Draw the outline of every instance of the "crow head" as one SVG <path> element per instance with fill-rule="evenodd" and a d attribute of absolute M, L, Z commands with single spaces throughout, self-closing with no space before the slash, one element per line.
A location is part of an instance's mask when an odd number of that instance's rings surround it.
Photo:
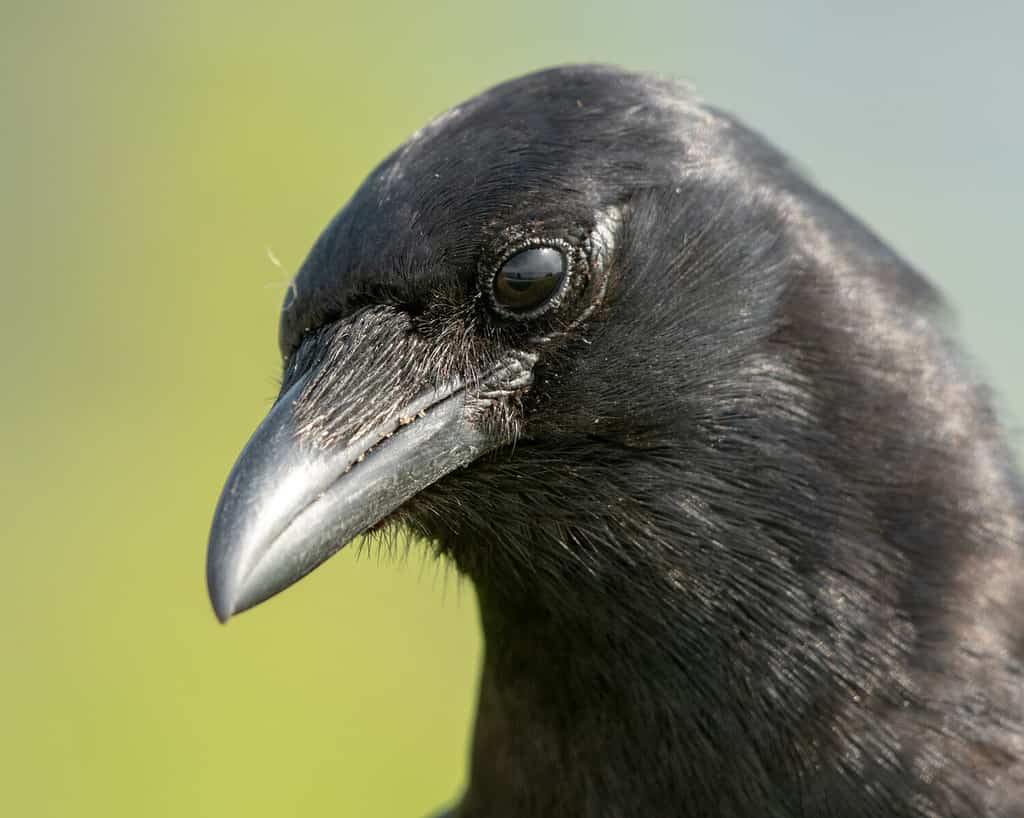
<path fill-rule="evenodd" d="M 725 127 L 678 87 L 610 70 L 577 69 L 546 72 L 504 85 L 441 116 L 381 164 L 322 234 L 287 293 L 279 330 L 285 370 L 280 398 L 235 468 L 218 510 L 209 562 L 211 592 L 221 619 L 262 600 L 298 579 L 358 534 L 397 518 L 425 534 L 479 582 L 493 581 L 495 591 L 546 597 L 555 606 L 578 582 L 628 581 L 663 561 L 661 541 L 687 547 L 658 529 L 669 522 L 675 535 L 717 515 L 703 502 L 679 505 L 690 491 L 705 493 L 745 479 L 723 444 L 736 426 L 758 421 L 800 384 L 764 357 L 763 342 L 775 331 L 787 250 L 756 190 L 729 183 Z"/>
<path fill-rule="evenodd" d="M 730 803 L 805 805 L 817 796 L 855 816 L 891 805 L 924 746 L 919 738 L 861 726 L 923 707 L 918 667 L 932 663 L 964 633 L 1004 634 L 1009 585 L 988 587 L 992 617 L 981 622 L 952 617 L 979 592 L 964 580 L 964 560 L 1003 553 L 1021 502 L 996 424 L 933 320 L 938 301 L 929 286 L 859 224 L 807 183 L 764 141 L 676 84 L 606 68 L 575 67 L 543 72 L 499 86 L 437 118 L 382 163 L 326 228 L 287 292 L 279 331 L 285 371 L 280 397 L 239 458 L 218 505 L 209 548 L 208 581 L 215 609 L 222 621 L 286 588 L 354 538 L 396 522 L 414 529 L 474 581 L 480 596 L 488 645 L 474 781 L 487 781 L 488 756 L 504 759 L 492 785 L 514 767 L 541 789 L 542 768 L 494 738 L 521 716 L 550 768 L 571 748 L 578 766 L 635 768 L 637 743 L 659 746 L 659 760 L 631 777 L 673 804 L 686 797 L 697 815 Z M 611 804 L 615 786 L 599 776 L 577 789 Z M 932 777 L 952 753 L 947 736 L 925 773 Z M 875 783 L 868 795 L 854 784 L 870 774 Z"/>

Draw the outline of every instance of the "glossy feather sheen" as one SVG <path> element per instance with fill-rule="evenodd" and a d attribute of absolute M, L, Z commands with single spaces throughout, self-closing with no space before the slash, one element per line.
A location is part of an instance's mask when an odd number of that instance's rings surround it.
<path fill-rule="evenodd" d="M 291 382 L 324 356 L 376 356 L 376 379 L 416 376 L 407 394 L 451 372 L 473 372 L 511 350 L 535 351 L 534 385 L 497 413 L 519 441 L 439 480 L 399 512 L 474 581 L 480 596 L 486 651 L 469 786 L 457 816 L 713 816 L 1007 818 L 1024 814 L 1024 506 L 1019 478 L 985 389 L 974 380 L 945 331 L 942 303 L 930 285 L 849 214 L 806 182 L 760 137 L 671 82 L 601 67 L 569 67 L 531 75 L 491 90 L 429 124 L 375 170 L 321 236 L 293 285 L 280 327 Z M 610 207 L 622 209 L 607 265 L 608 293 L 581 325 L 570 321 L 595 295 L 589 282 L 535 328 L 512 327 L 489 314 L 476 284 L 505 231 L 583 241 Z M 347 415 L 352 385 L 341 366 L 308 388 L 301 413 L 307 436 L 328 446 L 374 419 Z M 399 316 L 410 333 L 387 348 L 371 347 L 376 310 Z"/>

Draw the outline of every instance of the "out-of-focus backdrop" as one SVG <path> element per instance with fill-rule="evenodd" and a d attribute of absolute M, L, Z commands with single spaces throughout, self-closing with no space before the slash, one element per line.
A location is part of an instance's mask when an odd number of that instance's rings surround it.
<path fill-rule="evenodd" d="M 276 320 L 285 285 L 321 228 L 378 160 L 430 117 L 491 84 L 538 67 L 569 61 L 606 61 L 690 78 L 703 96 L 744 116 L 935 280 L 958 310 L 966 344 L 990 379 L 1015 430 L 1024 416 L 1021 233 L 1024 3 L 755 2 L 520 2 L 513 5 L 400 2 L 4 2 L 0 2 L 0 252 L 4 397 L 0 405 L 2 559 L 0 577 L 0 814 L 11 816 L 416 816 L 459 794 L 464 778 L 480 648 L 473 590 L 414 554 L 403 564 L 381 564 L 345 551 L 288 593 L 221 628 L 205 599 L 204 553 L 213 506 L 234 458 L 276 393 Z"/>

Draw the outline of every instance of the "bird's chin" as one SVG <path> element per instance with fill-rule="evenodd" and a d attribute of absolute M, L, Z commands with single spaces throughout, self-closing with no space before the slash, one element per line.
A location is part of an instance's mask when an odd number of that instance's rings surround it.
<path fill-rule="evenodd" d="M 221 622 L 279 593 L 317 567 L 354 538 L 387 523 L 407 501 L 448 474 L 509 441 L 507 431 L 484 420 L 487 407 L 530 385 L 534 356 L 514 354 L 470 385 L 455 379 L 443 388 L 427 390 L 345 445 L 324 446 L 302 439 L 295 411 L 312 376 L 308 373 L 283 394 L 245 446 L 228 479 L 215 512 L 208 549 L 207 576 L 210 598 Z M 382 390 L 366 399 L 365 416 L 376 417 L 379 405 L 395 405 Z"/>

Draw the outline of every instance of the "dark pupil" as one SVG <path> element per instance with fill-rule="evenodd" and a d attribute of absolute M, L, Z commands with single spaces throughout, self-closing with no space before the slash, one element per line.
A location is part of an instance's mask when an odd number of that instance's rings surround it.
<path fill-rule="evenodd" d="M 522 311 L 536 308 L 555 293 L 565 271 L 564 258 L 559 250 L 548 247 L 526 249 L 508 259 L 497 274 L 494 284 L 495 297 L 498 305 L 513 311 Z"/>

